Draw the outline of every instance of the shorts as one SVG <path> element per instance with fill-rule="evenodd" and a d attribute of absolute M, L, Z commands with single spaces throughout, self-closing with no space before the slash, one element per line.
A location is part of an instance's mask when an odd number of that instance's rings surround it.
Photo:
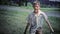
<path fill-rule="evenodd" d="M 31 29 L 30 34 L 37 34 L 37 32 L 41 32 L 42 31 L 42 27 L 40 27 L 34 30 L 32 30 Z"/>

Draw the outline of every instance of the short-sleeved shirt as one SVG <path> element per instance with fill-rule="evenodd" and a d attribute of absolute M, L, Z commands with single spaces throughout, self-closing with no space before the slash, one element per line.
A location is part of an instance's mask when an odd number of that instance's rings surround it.
<path fill-rule="evenodd" d="M 45 13 L 40 11 L 40 12 L 39 16 L 35 16 L 35 15 L 32 11 L 32 13 L 28 15 L 27 21 L 30 25 L 30 32 L 35 32 L 38 28 L 43 26 L 43 20 L 45 19 L 46 20 L 48 18 L 46 14 Z"/>

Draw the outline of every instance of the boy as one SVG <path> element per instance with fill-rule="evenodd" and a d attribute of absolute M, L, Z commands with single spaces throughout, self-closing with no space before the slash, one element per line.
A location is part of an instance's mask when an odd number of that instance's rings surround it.
<path fill-rule="evenodd" d="M 50 23 L 46 14 L 40 10 L 40 3 L 37 1 L 36 0 L 33 4 L 34 11 L 30 14 L 29 15 L 27 19 L 27 23 L 28 21 L 26 28 L 24 32 L 24 34 L 26 34 L 26 32 L 29 26 L 30 26 L 29 34 L 42 34 L 42 28 L 43 24 L 42 19 L 44 18 L 49 27 L 52 31 L 53 33 L 54 31 L 52 27 L 51 27 Z"/>

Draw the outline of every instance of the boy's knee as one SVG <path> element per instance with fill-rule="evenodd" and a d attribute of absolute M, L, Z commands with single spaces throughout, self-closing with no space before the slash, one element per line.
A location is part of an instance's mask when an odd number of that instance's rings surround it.
<path fill-rule="evenodd" d="M 42 34 L 42 29 L 38 30 L 36 30 L 36 34 Z"/>

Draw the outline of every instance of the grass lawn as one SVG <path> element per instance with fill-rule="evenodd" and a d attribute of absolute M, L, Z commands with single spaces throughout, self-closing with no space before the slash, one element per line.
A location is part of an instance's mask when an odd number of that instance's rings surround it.
<path fill-rule="evenodd" d="M 30 12 L 24 12 L 12 11 L 0 11 L 0 27 L 1 31 L 0 29 L 0 34 L 4 33 L 7 34 L 23 34 L 26 24 L 26 18 L 29 13 Z M 60 18 L 54 17 L 49 17 L 50 23 L 51 21 L 52 26 L 56 32 L 56 33 L 53 34 L 60 34 L 59 31 L 60 31 L 59 27 L 60 29 L 59 25 L 60 27 Z M 50 31 L 48 27 L 45 22 L 44 20 L 44 27 L 43 25 L 44 30 L 43 30 L 45 34 L 50 34 L 50 32 L 48 31 Z M 28 32 L 26 33 L 28 34 Z"/>
<path fill-rule="evenodd" d="M 59 28 L 60 24 L 60 18 L 56 17 L 53 17 L 52 16 L 48 17 L 48 18 L 55 32 L 53 34 L 60 34 L 60 28 L 59 30 L 60 26 Z M 42 31 L 46 34 L 52 34 L 50 32 L 51 32 L 49 28 L 48 27 L 47 23 L 44 21 L 43 30 L 45 31 Z"/>
<path fill-rule="evenodd" d="M 51 8 L 53 7 L 49 8 L 42 8 L 41 6 L 41 10 L 44 11 L 60 11 L 60 8 Z M 32 10 L 34 8 L 31 6 L 26 6 L 28 7 L 22 6 L 21 7 L 21 8 L 28 9 L 28 10 Z"/>

